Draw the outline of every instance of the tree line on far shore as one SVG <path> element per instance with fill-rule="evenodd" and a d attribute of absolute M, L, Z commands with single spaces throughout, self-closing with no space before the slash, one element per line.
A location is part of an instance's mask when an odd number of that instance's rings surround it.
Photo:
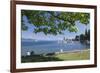
<path fill-rule="evenodd" d="M 87 30 L 86 28 L 85 33 L 84 35 L 83 33 L 79 35 L 76 35 L 75 39 L 76 41 L 85 42 L 90 41 L 90 30 Z"/>

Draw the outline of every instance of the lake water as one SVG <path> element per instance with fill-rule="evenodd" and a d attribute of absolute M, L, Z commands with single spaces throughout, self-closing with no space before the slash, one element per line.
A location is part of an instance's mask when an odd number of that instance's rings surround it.
<path fill-rule="evenodd" d="M 21 53 L 22 55 L 26 55 L 26 52 L 30 51 L 28 52 L 34 51 L 36 55 L 37 54 L 42 54 L 46 53 L 44 54 L 48 53 L 59 52 L 62 48 L 63 50 L 64 51 L 69 51 L 78 50 L 82 50 L 87 48 L 91 48 L 90 47 L 89 45 L 82 44 L 79 42 L 75 42 L 75 41 L 71 43 L 58 43 L 58 41 L 35 41 L 31 40 L 25 41 L 25 40 L 21 42 Z"/>

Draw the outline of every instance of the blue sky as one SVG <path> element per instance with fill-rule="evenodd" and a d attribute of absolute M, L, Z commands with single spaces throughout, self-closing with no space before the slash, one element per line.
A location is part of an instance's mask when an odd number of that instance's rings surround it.
<path fill-rule="evenodd" d="M 76 22 L 76 26 L 78 27 L 78 32 L 74 33 L 76 32 L 71 32 L 70 34 L 70 32 L 66 30 L 65 32 L 64 30 L 64 34 L 60 34 L 55 36 L 56 35 L 49 35 L 51 34 L 46 35 L 42 32 L 40 32 L 36 34 L 32 31 L 34 31 L 34 27 L 33 24 L 29 24 L 27 19 L 25 16 L 24 19 L 23 19 L 25 23 L 26 26 L 28 26 L 28 30 L 26 31 L 21 31 L 22 33 L 21 37 L 25 39 L 31 39 L 44 40 L 62 40 L 64 37 L 69 38 L 75 38 L 75 36 L 85 32 L 86 27 L 88 29 L 90 29 L 90 24 L 87 25 L 87 26 L 78 22 Z"/>

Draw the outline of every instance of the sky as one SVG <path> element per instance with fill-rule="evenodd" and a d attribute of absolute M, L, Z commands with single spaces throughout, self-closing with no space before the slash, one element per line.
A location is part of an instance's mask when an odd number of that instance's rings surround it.
<path fill-rule="evenodd" d="M 84 24 L 82 24 L 78 22 L 75 23 L 78 28 L 78 32 L 69 32 L 68 30 L 64 31 L 64 34 L 60 34 L 55 36 L 56 35 L 52 35 L 50 34 L 46 35 L 42 32 L 37 33 L 37 34 L 32 31 L 34 31 L 34 27 L 33 24 L 29 24 L 27 19 L 24 15 L 23 19 L 26 26 L 28 26 L 28 30 L 27 31 L 23 31 L 22 29 L 21 34 L 21 38 L 24 39 L 29 39 L 42 40 L 60 40 L 64 39 L 64 37 L 72 39 L 73 37 L 74 39 L 76 35 L 79 35 L 83 33 L 84 35 L 86 27 L 88 29 L 90 29 L 90 24 L 87 25 L 87 26 Z"/>

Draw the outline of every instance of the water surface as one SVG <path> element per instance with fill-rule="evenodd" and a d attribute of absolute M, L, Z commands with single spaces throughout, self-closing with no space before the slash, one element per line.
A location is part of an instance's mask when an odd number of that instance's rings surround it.
<path fill-rule="evenodd" d="M 89 49 L 91 47 L 88 45 L 86 45 L 79 42 L 75 41 L 71 43 L 60 43 L 57 41 L 41 41 L 27 40 L 22 40 L 21 45 L 21 53 L 22 55 L 26 55 L 26 52 L 30 51 L 28 52 L 34 51 L 36 55 L 37 54 L 44 54 L 49 53 L 58 52 L 62 49 L 64 51 L 68 51 L 79 50 L 83 50 L 87 48 Z"/>

